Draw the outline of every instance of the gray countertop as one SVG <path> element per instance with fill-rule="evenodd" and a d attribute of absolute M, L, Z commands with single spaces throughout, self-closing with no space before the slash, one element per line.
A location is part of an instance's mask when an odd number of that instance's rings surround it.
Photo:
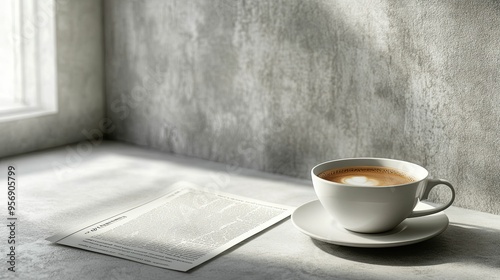
<path fill-rule="evenodd" d="M 193 182 L 207 189 L 218 190 L 295 207 L 317 198 L 309 181 L 232 167 L 228 165 L 173 155 L 116 142 L 83 143 L 2 159 L 0 172 L 6 173 L 7 165 L 16 165 L 18 181 L 18 226 L 16 230 L 16 273 L 7 272 L 7 263 L 2 260 L 0 279 L 220 279 L 250 278 L 255 279 L 500 279 L 500 216 L 453 207 L 445 211 L 450 220 L 450 225 L 444 233 L 427 241 L 402 247 L 379 249 L 352 248 L 328 244 L 314 240 L 298 231 L 288 219 L 227 251 L 213 259 L 186 273 L 154 267 L 127 260 L 50 243 L 45 238 L 104 213 L 110 213 L 165 194 L 166 186 L 181 180 Z M 1 219 L 4 225 L 7 220 L 5 175 L 2 180 L 1 201 Z M 8 245 L 5 237 L 0 246 L 2 255 L 5 256 Z M 8 236 L 7 228 L 2 225 L 1 236 Z"/>

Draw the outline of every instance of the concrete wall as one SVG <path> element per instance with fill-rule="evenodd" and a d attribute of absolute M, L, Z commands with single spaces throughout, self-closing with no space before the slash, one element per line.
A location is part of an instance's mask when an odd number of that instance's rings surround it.
<path fill-rule="evenodd" d="M 345 157 L 368 156 L 387 157 L 407 160 L 426 166 L 434 177 L 446 178 L 456 185 L 458 206 L 500 214 L 500 79 L 500 5 L 498 1 L 389 1 L 311 0 L 197 1 L 173 0 L 127 1 L 105 0 L 105 49 L 107 112 L 116 126 L 112 138 L 171 152 L 293 176 L 308 178 L 310 168 L 318 162 Z M 448 196 L 444 190 L 433 194 L 434 201 Z"/>
<path fill-rule="evenodd" d="M 102 0 L 56 0 L 56 33 L 57 67 L 58 114 L 0 123 L 0 157 L 22 153 L 66 144 L 81 141 L 87 139 L 81 130 L 99 129 L 99 125 L 105 115 L 104 94 L 103 39 Z"/>

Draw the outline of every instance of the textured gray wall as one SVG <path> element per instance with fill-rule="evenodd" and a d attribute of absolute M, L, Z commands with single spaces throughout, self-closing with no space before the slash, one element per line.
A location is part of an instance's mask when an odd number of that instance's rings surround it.
<path fill-rule="evenodd" d="M 58 93 L 58 114 L 0 123 L 0 157 L 57 146 L 80 141 L 87 139 L 81 130 L 99 129 L 99 125 L 105 114 L 103 51 L 103 39 L 102 0 L 58 0 L 56 8 L 57 87 Z"/>
<path fill-rule="evenodd" d="M 500 79 L 500 5 L 498 1 L 365 1 L 336 0 L 174 1 L 127 1 L 105 0 L 105 58 L 107 113 L 118 128 L 111 134 L 112 138 L 171 152 L 299 177 L 307 178 L 311 167 L 321 161 L 346 157 L 373 156 L 403 159 L 425 165 L 434 177 L 446 178 L 456 185 L 457 197 L 455 205 L 500 214 L 500 188 L 499 181 L 500 159 Z M 440 200 L 448 194 L 439 190 L 433 199 Z"/>

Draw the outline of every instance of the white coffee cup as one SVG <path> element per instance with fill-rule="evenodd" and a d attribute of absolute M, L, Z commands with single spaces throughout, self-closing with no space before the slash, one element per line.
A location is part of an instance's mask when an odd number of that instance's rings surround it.
<path fill-rule="evenodd" d="M 418 217 L 432 214 L 442 211 L 447 208 L 453 203 L 455 196 L 455 191 L 451 183 L 445 180 L 428 178 L 429 173 L 426 169 L 416 164 L 399 160 L 379 158 L 349 158 L 324 162 L 313 167 L 311 171 L 312 180 L 316 194 L 325 210 L 342 226 L 348 230 L 363 233 L 377 233 L 390 230 L 398 225 L 407 218 Z M 414 181 L 398 185 L 384 186 L 368 186 L 351 182 L 352 184 L 339 183 L 320 178 L 319 174 L 329 170 L 339 168 L 355 167 L 370 166 L 394 168 L 412 177 Z M 419 200 L 427 199 L 429 193 L 433 187 L 442 184 L 448 186 L 452 195 L 450 200 L 447 204 L 431 209 L 415 211 L 414 209 Z"/>

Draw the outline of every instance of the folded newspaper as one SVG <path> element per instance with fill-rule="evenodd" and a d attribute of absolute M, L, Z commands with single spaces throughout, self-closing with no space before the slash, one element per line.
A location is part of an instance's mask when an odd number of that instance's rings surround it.
<path fill-rule="evenodd" d="M 154 200 L 117 214 L 105 218 L 95 223 L 83 225 L 77 229 L 55 235 L 46 239 L 49 241 L 91 251 L 110 255 L 146 264 L 179 271 L 186 271 L 214 257 L 222 252 L 280 221 L 289 216 L 291 212 L 291 207 L 279 205 L 220 192 L 204 191 L 186 182 L 180 182 L 172 186 L 173 191 Z"/>

